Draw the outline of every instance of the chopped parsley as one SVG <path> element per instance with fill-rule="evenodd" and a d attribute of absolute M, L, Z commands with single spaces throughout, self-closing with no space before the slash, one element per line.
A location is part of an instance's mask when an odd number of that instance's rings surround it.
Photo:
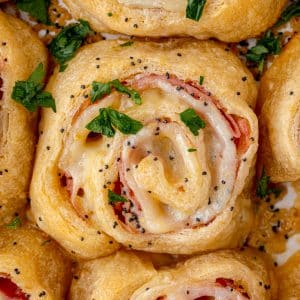
<path fill-rule="evenodd" d="M 55 101 L 51 94 L 51 93 L 42 90 L 44 86 L 43 82 L 45 75 L 45 71 L 42 63 L 40 63 L 31 75 L 26 81 L 18 81 L 16 82 L 12 92 L 11 98 L 17 102 L 21 104 L 28 110 L 31 112 L 35 112 L 38 107 L 50 107 L 56 113 L 56 108 Z"/>
<path fill-rule="evenodd" d="M 190 148 L 189 147 L 188 152 L 196 152 L 198 150 L 194 148 Z"/>
<path fill-rule="evenodd" d="M 48 9 L 50 4 L 50 0 L 17 0 L 17 7 L 19 10 L 27 12 L 31 16 L 37 20 L 43 23 L 43 24 L 50 25 L 50 24 L 48 16 Z"/>
<path fill-rule="evenodd" d="M 279 20 L 278 21 L 275 25 L 275 26 L 279 26 L 287 22 L 293 17 L 299 17 L 300 15 L 300 0 L 297 0 L 286 8 L 281 15 Z"/>
<path fill-rule="evenodd" d="M 116 202 L 121 202 L 123 203 L 128 201 L 127 199 L 115 193 L 110 190 L 108 190 L 108 192 L 109 204 L 118 203 Z"/>
<path fill-rule="evenodd" d="M 130 46 L 134 44 L 134 41 L 128 41 L 119 45 L 121 46 L 119 47 L 126 47 Z"/>
<path fill-rule="evenodd" d="M 112 88 L 115 88 L 118 92 L 126 94 L 137 104 L 140 105 L 142 102 L 141 98 L 139 94 L 136 90 L 127 88 L 126 86 L 122 85 L 122 83 L 117 79 L 114 80 L 107 83 L 94 82 L 92 83 L 91 100 L 92 103 L 106 95 L 110 94 L 112 92 Z"/>
<path fill-rule="evenodd" d="M 201 129 L 205 128 L 206 124 L 205 123 L 196 113 L 194 109 L 189 108 L 181 113 L 180 114 L 180 118 L 183 123 L 188 127 L 193 134 L 193 135 L 197 136 L 200 134 L 198 133 L 199 129 Z"/>
<path fill-rule="evenodd" d="M 267 176 L 265 169 L 263 169 L 261 177 L 257 183 L 256 194 L 259 198 L 264 198 L 269 195 L 272 194 L 274 194 L 277 198 L 281 192 L 281 190 L 277 188 L 270 188 L 270 176 Z"/>
<path fill-rule="evenodd" d="M 138 121 L 133 119 L 126 115 L 115 110 L 111 108 L 101 108 L 99 111 L 99 115 L 89 123 L 86 127 L 89 130 L 96 133 L 100 133 L 108 137 L 113 137 L 115 134 L 115 128 L 124 134 L 136 134 L 143 127 L 142 123 Z"/>
<path fill-rule="evenodd" d="M 79 23 L 69 25 L 61 30 L 61 31 L 52 41 L 49 46 L 49 50 L 56 60 L 60 65 L 60 72 L 62 72 L 66 69 L 67 65 L 66 63 L 75 56 L 77 50 L 80 48 L 84 41 L 85 37 L 89 34 L 91 30 L 88 22 L 79 19 Z"/>
<path fill-rule="evenodd" d="M 204 7 L 206 3 L 206 0 L 189 0 L 187 1 L 186 14 L 186 18 L 193 19 L 191 20 L 199 21 L 202 15 Z"/>
<path fill-rule="evenodd" d="M 22 223 L 20 218 L 18 215 L 17 217 L 13 219 L 10 223 L 6 225 L 7 228 L 12 229 L 16 229 L 20 227 L 21 227 Z"/>
<path fill-rule="evenodd" d="M 262 72 L 263 70 L 265 60 L 267 56 L 268 55 L 273 54 L 277 54 L 281 51 L 281 47 L 279 38 L 274 36 L 274 35 L 271 31 L 267 31 L 264 37 L 257 42 L 256 46 L 255 46 L 248 50 L 247 54 L 246 55 L 247 60 L 250 61 L 257 63 L 259 71 Z"/>
<path fill-rule="evenodd" d="M 200 76 L 199 80 L 199 84 L 202 85 L 203 85 L 204 81 L 204 76 Z"/>

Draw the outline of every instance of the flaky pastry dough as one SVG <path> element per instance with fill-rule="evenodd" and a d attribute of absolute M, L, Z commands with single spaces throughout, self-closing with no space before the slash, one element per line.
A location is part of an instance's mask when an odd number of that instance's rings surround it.
<path fill-rule="evenodd" d="M 28 194 L 29 182 L 32 170 L 33 158 L 35 147 L 36 137 L 36 114 L 30 113 L 20 104 L 11 99 L 11 93 L 16 81 L 21 80 L 27 80 L 39 63 L 43 63 L 45 68 L 47 67 L 47 54 L 46 49 L 42 43 L 26 24 L 19 20 L 0 11 L 0 96 L 1 100 L 0 121 L 0 224 L 8 222 L 14 215 L 19 210 L 25 205 Z"/>
<path fill-rule="evenodd" d="M 265 167 L 267 175 L 271 177 L 271 181 L 275 182 L 294 181 L 300 179 L 300 134 L 299 130 L 300 122 L 300 87 L 299 83 L 300 77 L 300 36 L 298 33 L 288 44 L 283 51 L 275 60 L 270 68 L 265 74 L 262 79 L 259 95 L 259 105 L 262 109 L 260 117 L 261 153 L 260 164 Z"/>
<path fill-rule="evenodd" d="M 229 0 L 225 1 L 217 0 L 207 0 L 201 19 L 198 22 L 193 20 L 187 19 L 185 11 L 187 1 L 183 0 L 156 1 L 126 0 L 87 0 L 83 1 L 79 0 L 66 0 L 65 2 L 71 13 L 75 17 L 87 20 L 95 30 L 102 32 L 119 32 L 125 34 L 139 36 L 151 36 L 155 37 L 168 36 L 193 36 L 201 39 L 205 39 L 213 37 L 228 42 L 237 42 L 260 34 L 275 23 L 287 1 L 283 0 Z"/>

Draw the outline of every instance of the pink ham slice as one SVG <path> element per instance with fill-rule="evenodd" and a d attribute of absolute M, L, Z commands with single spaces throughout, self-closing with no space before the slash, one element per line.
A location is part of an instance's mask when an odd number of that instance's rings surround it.
<path fill-rule="evenodd" d="M 25 300 L 29 298 L 25 296 L 27 295 L 14 283 L 8 278 L 0 277 L 0 298 L 6 300 Z M 2 298 L 1 296 L 2 293 Z"/>

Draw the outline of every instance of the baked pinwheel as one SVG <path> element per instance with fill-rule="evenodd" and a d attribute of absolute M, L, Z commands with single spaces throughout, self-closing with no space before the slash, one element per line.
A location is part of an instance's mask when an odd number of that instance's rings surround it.
<path fill-rule="evenodd" d="M 262 78 L 259 99 L 262 110 L 260 118 L 261 140 L 261 164 L 265 167 L 266 172 L 273 182 L 295 181 L 300 179 L 300 151 L 299 147 L 300 137 L 299 127 L 300 105 L 300 88 L 299 84 L 300 76 L 300 35 L 298 34 L 291 40 L 281 54 L 277 57 L 272 65 Z"/>
<path fill-rule="evenodd" d="M 33 158 L 35 147 L 36 115 L 29 112 L 21 105 L 11 99 L 12 91 L 16 81 L 27 79 L 40 62 L 47 66 L 47 52 L 42 42 L 38 39 L 27 25 L 21 21 L 0 11 L 0 99 L 1 103 L 0 116 L 0 225 L 7 222 L 25 205 L 28 192 L 30 178 L 32 170 Z"/>
<path fill-rule="evenodd" d="M 215 42 L 199 42 L 192 40 L 175 40 L 161 43 L 137 42 L 130 44 L 119 41 L 105 41 L 84 47 L 72 61 L 63 73 L 55 72 L 46 89 L 52 93 L 57 103 L 57 114 L 44 110 L 40 129 L 43 133 L 39 142 L 31 189 L 32 209 L 37 224 L 66 248 L 84 257 L 101 255 L 115 249 L 115 244 L 105 233 L 126 246 L 147 251 L 183 254 L 241 245 L 251 226 L 252 212 L 247 190 L 250 180 L 257 149 L 257 119 L 249 105 L 255 106 L 256 92 L 255 83 L 250 73 L 234 55 Z"/>
<path fill-rule="evenodd" d="M 119 252 L 115 255 L 84 263 L 79 266 L 73 280 L 70 293 L 70 300 L 88 299 L 102 300 L 131 299 L 158 299 L 162 300 L 167 299 L 199 299 L 245 300 L 249 299 L 256 300 L 267 300 L 276 299 L 277 288 L 272 269 L 267 258 L 252 250 L 240 251 L 232 251 L 227 250 L 194 257 L 176 266 L 157 270 L 148 262 L 133 253 Z"/>
<path fill-rule="evenodd" d="M 118 32 L 130 35 L 139 36 L 151 36 L 155 37 L 180 35 L 183 36 L 193 36 L 201 39 L 205 39 L 213 37 L 228 42 L 237 42 L 250 37 L 258 35 L 274 24 L 278 18 L 287 0 L 272 0 L 246 1 L 240 0 L 216 1 L 210 0 L 206 1 L 166 0 L 96 0 L 88 0 L 84 1 L 76 0 L 66 0 L 64 1 L 73 16 L 87 20 L 96 31 L 103 32 Z"/>
<path fill-rule="evenodd" d="M 67 259 L 63 256 L 55 242 L 50 240 L 48 237 L 35 229 L 29 228 L 20 228 L 16 229 L 8 228 L 2 228 L 0 231 L 0 299 L 14 299 L 18 300 L 35 299 L 46 299 L 59 300 L 65 299 L 65 295 L 68 289 L 68 285 L 70 281 L 70 276 L 71 266 Z"/>

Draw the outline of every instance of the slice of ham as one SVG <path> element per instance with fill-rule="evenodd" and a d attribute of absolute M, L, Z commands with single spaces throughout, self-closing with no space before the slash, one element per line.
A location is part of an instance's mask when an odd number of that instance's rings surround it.
<path fill-rule="evenodd" d="M 8 278 L 2 277 L 0 277 L 0 299 L 7 300 L 25 300 L 29 298 L 25 296 L 27 295 L 14 283 Z"/>

